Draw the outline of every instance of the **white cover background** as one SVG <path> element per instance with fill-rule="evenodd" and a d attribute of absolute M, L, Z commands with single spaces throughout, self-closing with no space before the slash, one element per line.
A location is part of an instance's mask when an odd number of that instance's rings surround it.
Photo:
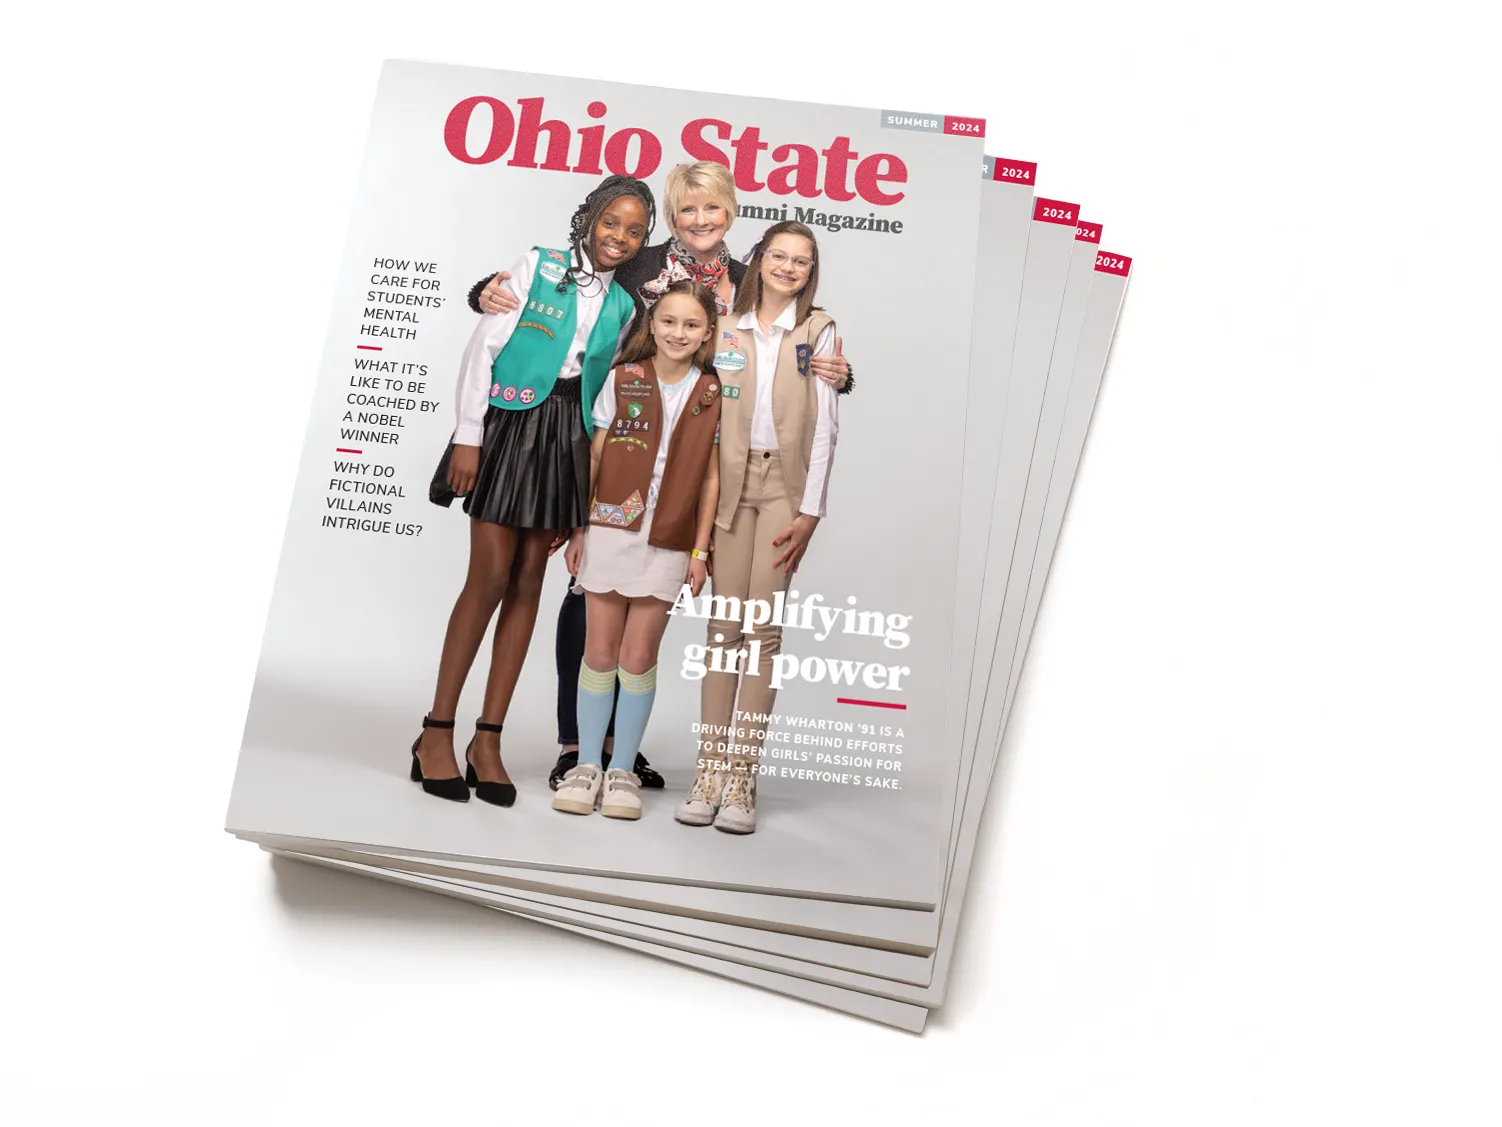
<path fill-rule="evenodd" d="M 1220 12 L 1099 6 L 996 12 L 977 25 L 959 11 L 850 16 L 814 0 L 758 10 L 752 29 L 702 10 L 617 8 L 539 49 L 540 14 L 399 5 L 24 10 L 4 41 L 6 402 L 0 451 L 8 487 L 5 717 L 10 770 L 0 812 L 8 875 L 0 1109 L 23 1122 L 403 1123 L 416 1114 L 487 1121 L 546 1110 L 574 1048 L 630 1045 L 656 1074 L 619 1117 L 658 1121 L 717 1031 L 761 1050 L 747 1102 L 716 1103 L 716 1120 L 919 1122 L 965 1110 L 1025 1124 L 1485 1121 L 1498 1113 L 1481 1069 L 1498 1057 L 1497 767 L 1499 375 L 1487 330 L 1498 308 L 1490 214 L 1489 42 L 1440 4 L 1398 24 L 1305 4 Z M 386 54 L 651 81 L 672 65 L 678 84 L 989 117 L 988 150 L 1039 162 L 1039 193 L 1078 201 L 1135 266 L 1119 336 L 1011 727 L 950 996 L 922 1041 L 435 898 L 279 864 L 219 832 L 337 267 L 378 60 Z M 618 983 L 636 1017 L 557 1008 L 553 992 L 568 973 Z M 753 60 L 744 73 L 716 73 L 694 48 L 723 33 Z"/>

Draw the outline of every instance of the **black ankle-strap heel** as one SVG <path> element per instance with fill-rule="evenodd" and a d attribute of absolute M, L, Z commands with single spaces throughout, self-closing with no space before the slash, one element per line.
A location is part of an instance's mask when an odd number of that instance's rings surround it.
<path fill-rule="evenodd" d="M 476 797 L 490 804 L 508 808 L 514 804 L 517 793 L 514 784 L 482 781 L 478 777 L 470 757 L 474 740 L 472 738 L 466 750 L 466 768 L 465 783 L 474 789 Z M 504 725 L 487 723 L 477 720 L 475 726 L 478 731 L 501 733 Z"/>
<path fill-rule="evenodd" d="M 421 733 L 411 748 L 412 758 L 410 777 L 412 781 L 421 783 L 423 790 L 428 794 L 453 801 L 464 802 L 469 800 L 469 790 L 464 778 L 457 776 L 439 779 L 429 779 L 423 775 L 418 753 L 422 737 Z M 425 716 L 422 722 L 423 728 L 452 729 L 456 725 L 454 720 L 440 721 Z"/>

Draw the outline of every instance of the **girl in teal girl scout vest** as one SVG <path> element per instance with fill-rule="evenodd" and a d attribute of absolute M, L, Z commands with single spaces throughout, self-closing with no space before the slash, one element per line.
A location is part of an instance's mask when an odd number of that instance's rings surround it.
<path fill-rule="evenodd" d="M 715 595 L 772 602 L 775 593 L 786 590 L 824 511 L 838 429 L 837 390 L 814 374 L 813 358 L 836 352 L 835 321 L 814 305 L 819 275 L 818 249 L 812 230 L 803 224 L 786 220 L 770 226 L 754 250 L 731 314 L 719 318 L 713 363 L 721 382 L 720 483 L 711 563 Z M 776 691 L 770 686 L 769 670 L 780 651 L 781 629 L 768 623 L 744 631 L 740 620 L 710 619 L 708 643 L 730 653 L 760 643 L 756 672 L 708 671 L 701 684 L 702 724 L 699 765 L 689 795 L 674 814 L 679 822 L 745 834 L 756 826 L 756 768 Z"/>
<path fill-rule="evenodd" d="M 655 699 L 658 654 L 671 607 L 686 583 L 696 596 L 706 582 L 710 540 L 718 497 L 720 382 L 711 366 L 718 315 L 713 292 L 697 280 L 672 282 L 629 341 L 621 364 L 611 374 L 594 405 L 593 488 L 589 527 L 572 533 L 565 559 L 588 603 L 584 656 L 576 669 L 579 736 L 578 762 L 563 775 L 553 802 L 554 810 L 588 816 L 598 804 L 604 816 L 632 820 L 641 817 L 641 778 L 635 771 L 639 748 Z M 603 767 L 603 749 L 618 685 L 613 756 L 608 771 Z"/>
<path fill-rule="evenodd" d="M 430 499 L 446 507 L 458 495 L 470 520 L 470 559 L 465 583 L 451 614 L 441 655 L 433 703 L 412 750 L 411 778 L 430 794 L 465 802 L 472 786 L 481 800 L 509 807 L 517 795 L 501 761 L 499 736 L 532 635 L 547 559 L 556 540 L 587 521 L 593 404 L 636 313 L 633 297 L 614 283 L 614 273 L 640 250 L 655 221 L 655 202 L 645 183 L 626 176 L 610 176 L 591 193 L 572 217 L 568 251 L 535 247 L 510 268 L 510 284 L 519 304 L 510 314 L 481 317 L 463 354 L 456 398 L 457 425 L 430 487 Z M 481 717 L 466 751 L 466 772 L 459 775 L 452 734 L 461 690 L 496 608 L 500 607 Z"/>

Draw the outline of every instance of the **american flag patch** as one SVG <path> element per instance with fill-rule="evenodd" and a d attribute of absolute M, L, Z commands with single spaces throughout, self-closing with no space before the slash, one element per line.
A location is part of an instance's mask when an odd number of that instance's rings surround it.
<path fill-rule="evenodd" d="M 733 344 L 738 343 L 738 337 L 734 333 L 727 331 L 722 331 L 721 338 L 722 342 L 725 342 Z"/>

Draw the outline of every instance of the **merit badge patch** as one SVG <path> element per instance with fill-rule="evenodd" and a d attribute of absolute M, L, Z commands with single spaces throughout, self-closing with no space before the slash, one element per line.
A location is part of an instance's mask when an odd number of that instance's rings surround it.
<path fill-rule="evenodd" d="M 645 510 L 639 491 L 635 491 L 621 505 L 615 505 L 595 502 L 591 511 L 591 520 L 619 527 L 626 527 L 633 523 Z"/>
<path fill-rule="evenodd" d="M 520 391 L 520 401 L 524 404 L 529 404 L 533 402 L 536 396 L 535 389 L 527 388 Z"/>
<path fill-rule="evenodd" d="M 725 350 L 715 353 L 713 365 L 717 371 L 740 371 L 745 369 L 747 362 L 746 354 L 733 350 Z"/>
<path fill-rule="evenodd" d="M 796 355 L 797 369 L 800 375 L 805 376 L 808 374 L 811 352 L 810 346 L 806 344 L 799 344 L 795 346 Z"/>
<path fill-rule="evenodd" d="M 501 393 L 501 398 L 506 402 L 512 402 L 517 398 L 518 390 L 515 386 L 506 386 Z"/>
<path fill-rule="evenodd" d="M 493 383 L 490 389 L 490 398 L 495 398 L 501 394 L 502 386 L 498 383 Z"/>
<path fill-rule="evenodd" d="M 642 404 L 635 402 L 627 404 L 627 416 L 634 419 L 640 416 L 642 409 Z"/>

